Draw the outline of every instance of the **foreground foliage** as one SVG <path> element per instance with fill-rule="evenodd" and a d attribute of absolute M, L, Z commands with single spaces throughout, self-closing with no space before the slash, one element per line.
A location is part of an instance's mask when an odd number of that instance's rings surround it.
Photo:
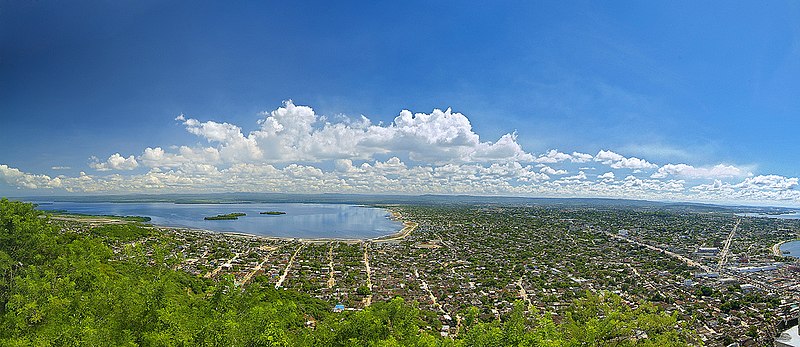
<path fill-rule="evenodd" d="M 136 253 L 132 246 L 123 247 L 123 256 L 116 255 L 107 244 L 125 242 L 152 235 L 154 231 L 130 225 L 106 226 L 94 229 L 91 234 L 60 231 L 30 205 L 3 199 L 0 203 L 0 345 L 20 346 L 337 346 L 687 346 L 687 336 L 675 329 L 679 327 L 676 317 L 659 312 L 655 307 L 646 304 L 632 310 L 617 296 L 587 294 L 573 303 L 567 315 L 557 324 L 548 314 L 528 313 L 520 302 L 512 313 L 501 321 L 480 322 L 477 309 L 468 311 L 457 339 L 443 338 L 430 328 L 436 317 L 399 298 L 375 304 L 360 312 L 332 313 L 327 303 L 293 291 L 276 290 L 263 278 L 258 278 L 245 289 L 235 286 L 230 278 L 213 281 L 170 269 L 168 260 L 156 253 L 148 257 Z"/>

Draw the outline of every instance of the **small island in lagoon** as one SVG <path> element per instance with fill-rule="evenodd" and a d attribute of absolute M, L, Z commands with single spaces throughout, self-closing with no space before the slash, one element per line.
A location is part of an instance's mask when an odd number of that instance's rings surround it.
<path fill-rule="evenodd" d="M 204 220 L 238 220 L 238 217 L 247 215 L 244 213 L 230 213 L 228 214 L 222 214 L 215 216 L 204 217 Z"/>
<path fill-rule="evenodd" d="M 281 215 L 286 214 L 286 212 L 280 211 L 268 211 L 264 212 L 260 212 L 260 214 L 265 215 Z"/>

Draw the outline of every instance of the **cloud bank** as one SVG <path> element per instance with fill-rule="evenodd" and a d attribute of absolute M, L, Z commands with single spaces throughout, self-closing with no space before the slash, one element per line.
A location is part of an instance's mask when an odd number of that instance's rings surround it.
<path fill-rule="evenodd" d="M 197 144 L 163 144 L 147 147 L 137 154 L 113 152 L 105 161 L 92 156 L 88 170 L 72 176 L 27 173 L 6 164 L 0 165 L 0 180 L 19 189 L 61 191 L 83 193 L 249 192 L 440 194 L 466 194 L 619 198 L 698 201 L 777 203 L 800 205 L 800 191 L 797 178 L 753 174 L 755 167 L 722 163 L 700 166 L 683 163 L 657 164 L 642 158 L 628 157 L 608 149 L 599 149 L 595 155 L 574 151 L 564 152 L 554 149 L 537 154 L 526 151 L 519 142 L 517 132 L 510 132 L 492 141 L 483 139 L 474 131 L 468 117 L 449 109 L 417 114 L 404 109 L 389 124 L 375 123 L 364 116 L 333 121 L 315 113 L 312 108 L 287 101 L 277 109 L 261 113 L 254 130 L 245 133 L 239 125 L 209 120 L 204 121 L 184 115 L 175 118 L 179 125 L 202 141 Z"/>
<path fill-rule="evenodd" d="M 400 154 L 416 162 L 427 162 L 439 164 L 456 163 L 531 161 L 534 157 L 521 148 L 514 133 L 505 134 L 494 142 L 481 141 L 479 135 L 474 132 L 468 118 L 460 113 L 454 113 L 449 109 L 444 111 L 436 109 L 429 114 L 411 112 L 403 109 L 390 125 L 373 124 L 367 117 L 333 124 L 324 117 L 317 115 L 311 107 L 294 105 L 292 101 L 286 101 L 283 106 L 273 111 L 262 113 L 263 118 L 257 121 L 258 129 L 245 135 L 237 125 L 209 121 L 202 122 L 182 115 L 176 118 L 185 126 L 187 131 L 206 140 L 210 147 L 200 148 L 181 147 L 180 152 L 168 154 L 159 148 L 147 148 L 143 158 L 151 166 L 171 166 L 189 159 L 210 164 L 315 162 L 340 159 L 371 160 L 377 155 Z"/>

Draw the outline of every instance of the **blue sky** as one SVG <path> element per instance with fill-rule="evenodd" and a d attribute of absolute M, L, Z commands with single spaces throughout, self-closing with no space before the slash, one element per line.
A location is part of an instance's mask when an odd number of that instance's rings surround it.
<path fill-rule="evenodd" d="M 320 2 L 248 2 L 129 2 L 10 2 L 0 10 L 0 195 L 230 191 L 454 193 L 548 196 L 595 196 L 798 205 L 800 86 L 800 4 L 791 1 L 749 2 L 454 2 L 340 3 Z M 403 109 L 411 112 L 410 119 L 401 119 Z"/>

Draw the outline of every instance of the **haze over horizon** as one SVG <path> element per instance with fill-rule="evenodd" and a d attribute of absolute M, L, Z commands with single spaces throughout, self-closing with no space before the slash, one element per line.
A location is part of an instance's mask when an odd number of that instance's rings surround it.
<path fill-rule="evenodd" d="M 6 3 L 0 15 L 0 196 L 21 195 L 240 192 L 494 195 L 542 197 L 593 197 L 800 206 L 798 142 L 800 99 L 800 7 L 794 2 L 695 3 L 575 2 L 482 4 L 478 3 L 329 4 L 324 2 L 227 4 L 208 2 L 185 4 L 142 1 L 133 3 Z"/>

